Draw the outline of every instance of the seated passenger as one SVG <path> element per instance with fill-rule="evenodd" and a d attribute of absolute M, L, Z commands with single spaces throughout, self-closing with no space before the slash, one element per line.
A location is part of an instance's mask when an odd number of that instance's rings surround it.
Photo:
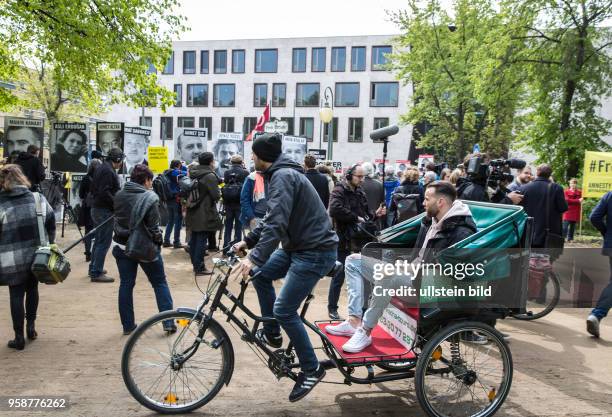
<path fill-rule="evenodd" d="M 420 249 L 413 263 L 430 262 L 435 252 L 445 249 L 475 233 L 477 229 L 468 206 L 457 199 L 456 188 L 449 182 L 437 181 L 427 185 L 424 198 L 424 203 L 426 215 L 423 219 L 415 247 Z M 339 324 L 326 326 L 326 331 L 332 335 L 352 336 L 342 347 L 344 351 L 354 353 L 362 351 L 372 343 L 371 332 L 376 325 L 389 303 L 391 297 L 384 291 L 382 296 L 372 296 L 370 307 L 362 316 L 364 285 L 363 278 L 367 279 L 377 285 L 381 285 L 387 288 L 398 288 L 402 283 L 398 277 L 385 277 L 380 281 L 376 281 L 371 277 L 362 275 L 361 254 L 354 254 L 346 258 L 345 271 L 348 290 L 348 309 L 349 319 Z M 409 282 L 410 277 L 402 277 L 404 281 Z M 469 337 L 481 337 L 474 334 Z"/>

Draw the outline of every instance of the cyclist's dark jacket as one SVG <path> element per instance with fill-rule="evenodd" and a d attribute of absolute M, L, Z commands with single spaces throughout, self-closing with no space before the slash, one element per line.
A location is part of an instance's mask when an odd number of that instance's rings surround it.
<path fill-rule="evenodd" d="M 330 221 L 325 208 L 314 187 L 306 177 L 301 166 L 282 153 L 277 160 L 263 173 L 267 186 L 267 202 L 268 210 L 263 220 L 245 239 L 249 248 L 255 248 L 248 254 L 252 262 L 259 266 L 263 265 L 281 242 L 284 251 L 325 250 L 337 249 L 338 237 L 332 229 Z"/>

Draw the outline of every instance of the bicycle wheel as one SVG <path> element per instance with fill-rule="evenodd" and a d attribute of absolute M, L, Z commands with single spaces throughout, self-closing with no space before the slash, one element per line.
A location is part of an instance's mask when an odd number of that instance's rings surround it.
<path fill-rule="evenodd" d="M 513 372 L 512 359 L 508 346 L 499 333 L 490 326 L 480 322 L 466 322 L 449 325 L 438 332 L 426 344 L 418 359 L 415 374 L 415 389 L 419 403 L 429 417 L 487 417 L 493 415 L 502 405 L 510 390 Z M 474 332 L 490 339 L 486 345 L 477 345 L 469 343 L 465 335 Z"/>
<path fill-rule="evenodd" d="M 203 406 L 216 396 L 223 384 L 229 381 L 233 368 L 233 351 L 231 342 L 222 327 L 212 318 L 208 323 L 208 327 L 194 354 L 181 363 L 197 337 L 200 319 L 192 320 L 193 315 L 187 312 L 167 311 L 156 315 L 141 324 L 134 332 L 125 345 L 122 357 L 122 375 L 127 388 L 134 398 L 142 405 L 156 412 L 167 414 L 177 414 L 189 412 Z M 173 323 L 178 328 L 175 334 L 167 334 L 164 330 L 163 325 Z"/>
<path fill-rule="evenodd" d="M 559 279 L 555 273 L 551 271 L 544 274 L 543 283 L 542 281 L 540 294 L 536 297 L 527 298 L 526 313 L 513 315 L 513 317 L 519 320 L 533 320 L 541 318 L 547 315 L 555 308 L 559 301 L 560 297 L 560 283 Z"/>

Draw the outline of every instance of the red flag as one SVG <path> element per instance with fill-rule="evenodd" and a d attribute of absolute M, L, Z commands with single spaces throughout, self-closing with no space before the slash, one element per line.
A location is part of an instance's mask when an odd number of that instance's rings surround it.
<path fill-rule="evenodd" d="M 264 130 L 265 124 L 270 121 L 270 110 L 269 103 L 268 103 L 265 108 L 262 115 L 258 118 L 257 123 L 253 130 L 249 134 L 246 138 L 245 141 L 252 141 L 253 137 L 254 136 L 256 132 L 263 132 Z"/>

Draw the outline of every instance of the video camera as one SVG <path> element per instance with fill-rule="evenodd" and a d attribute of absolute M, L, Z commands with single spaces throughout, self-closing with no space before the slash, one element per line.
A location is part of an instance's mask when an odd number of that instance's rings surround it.
<path fill-rule="evenodd" d="M 480 156 L 476 156 L 469 160 L 467 168 L 467 175 L 473 179 L 482 179 L 486 180 L 487 185 L 496 188 L 503 182 L 510 183 L 514 180 L 514 176 L 504 171 L 504 169 L 512 168 L 513 169 L 523 169 L 526 165 L 526 161 L 518 159 L 499 159 L 491 160 L 488 164 L 484 163 L 484 158 Z"/>

